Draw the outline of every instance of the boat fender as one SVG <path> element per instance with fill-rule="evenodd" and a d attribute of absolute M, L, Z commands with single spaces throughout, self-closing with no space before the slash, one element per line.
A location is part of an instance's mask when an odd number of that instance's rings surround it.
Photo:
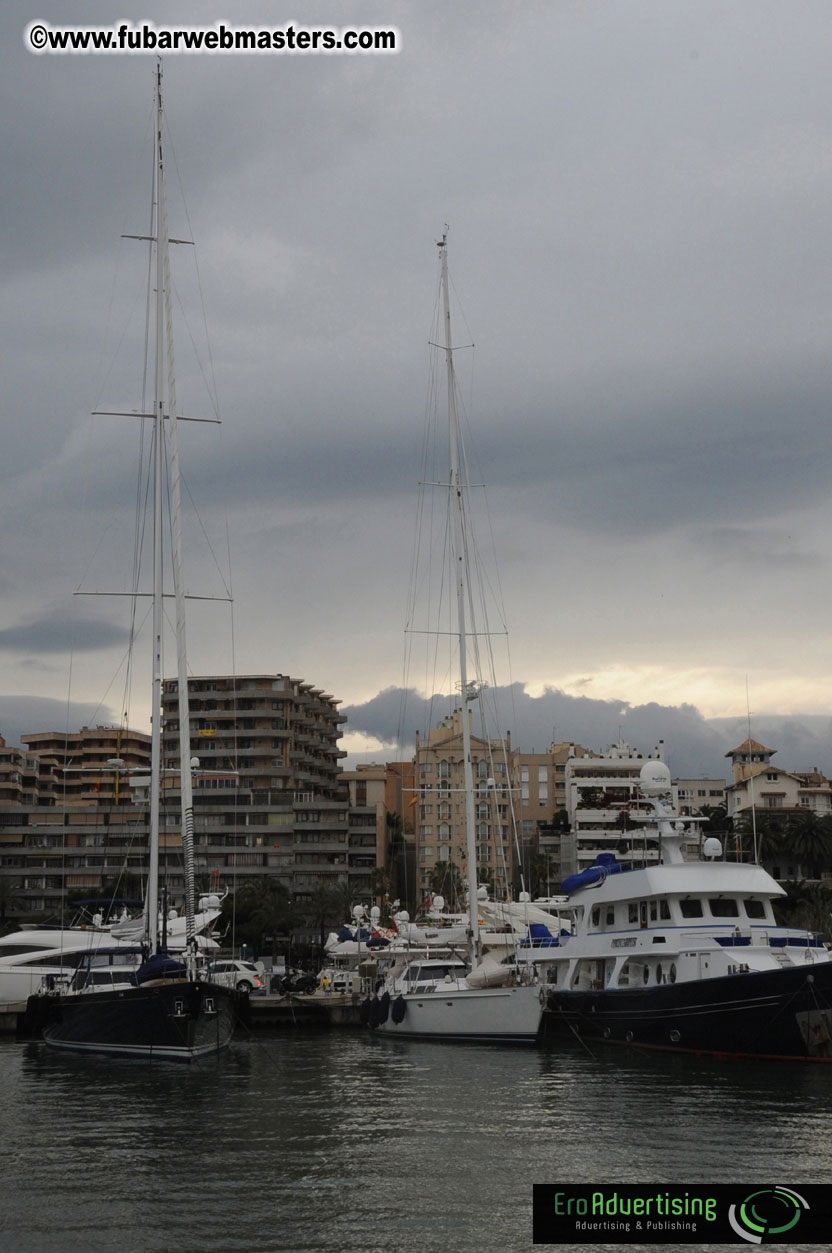
<path fill-rule="evenodd" d="M 379 1002 L 378 1019 L 378 1025 L 381 1025 L 387 1021 L 389 1014 L 391 998 L 389 992 L 385 991 L 381 997 Z"/>
<path fill-rule="evenodd" d="M 372 1029 L 376 1029 L 380 1021 L 380 1001 L 377 995 L 371 998 L 369 1008 L 369 1024 Z"/>
<path fill-rule="evenodd" d="M 361 1020 L 364 1025 L 370 1025 L 370 998 L 366 998 L 360 1003 L 359 1012 Z"/>
<path fill-rule="evenodd" d="M 405 1016 L 407 1006 L 404 997 L 400 994 L 393 1002 L 391 1008 L 391 1015 L 392 1021 L 396 1024 L 400 1024 L 403 1020 Z"/>

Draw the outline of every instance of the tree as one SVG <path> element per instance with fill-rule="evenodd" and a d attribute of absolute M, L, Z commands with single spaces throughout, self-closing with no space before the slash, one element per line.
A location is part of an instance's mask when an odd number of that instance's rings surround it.
<path fill-rule="evenodd" d="M 830 913 L 832 909 L 832 888 L 824 883 L 810 882 L 804 881 L 799 882 L 795 881 L 786 882 L 781 885 L 786 891 L 786 897 L 776 899 L 773 903 L 776 917 L 780 925 L 797 927 L 815 932 L 828 943 L 832 932 Z"/>
<path fill-rule="evenodd" d="M 762 863 L 764 856 L 768 860 L 787 850 L 789 846 L 785 835 L 787 822 L 787 815 L 784 811 L 755 809 L 752 816 L 751 810 L 743 811 L 734 821 L 733 826 L 749 859 L 753 859 L 754 851 L 754 839 L 756 834 L 756 846 L 757 860 Z"/>
<path fill-rule="evenodd" d="M 820 821 L 814 811 L 808 810 L 791 815 L 785 834 L 785 843 L 795 860 L 799 862 L 805 878 L 818 879 L 822 871 L 829 868 L 832 861 L 832 826 L 828 819 Z"/>
<path fill-rule="evenodd" d="M 10 912 L 16 915 L 25 911 L 25 904 L 17 895 L 20 885 L 18 880 L 13 880 L 4 876 L 0 876 L 0 934 L 5 934 L 10 930 L 14 929 L 15 925 L 7 916 Z"/>
<path fill-rule="evenodd" d="M 442 894 L 452 912 L 461 912 L 464 896 L 463 878 L 460 870 L 453 861 L 437 861 L 429 874 L 429 884 L 433 894 Z"/>
<path fill-rule="evenodd" d="M 390 870 L 385 866 L 376 866 L 374 870 L 373 895 L 375 899 L 383 904 L 391 895 L 392 880 Z"/>
<path fill-rule="evenodd" d="M 319 932 L 320 946 L 323 951 L 328 932 L 337 929 L 350 919 L 353 905 L 360 902 L 353 901 L 348 879 L 344 876 L 335 883 L 318 885 L 312 892 L 309 902 L 302 906 L 300 911 L 307 926 L 317 928 Z"/>
<path fill-rule="evenodd" d="M 711 806 L 706 804 L 700 807 L 700 815 L 708 821 L 703 827 L 705 835 L 718 835 L 732 830 L 732 821 L 728 815 L 727 807 L 723 805 Z"/>
<path fill-rule="evenodd" d="M 238 942 L 250 944 L 259 953 L 267 950 L 269 941 L 279 934 L 289 935 L 297 919 L 297 913 L 288 889 L 276 878 L 266 876 L 246 879 L 239 883 L 233 898 L 229 898 L 223 905 L 224 915 L 233 917 Z"/>

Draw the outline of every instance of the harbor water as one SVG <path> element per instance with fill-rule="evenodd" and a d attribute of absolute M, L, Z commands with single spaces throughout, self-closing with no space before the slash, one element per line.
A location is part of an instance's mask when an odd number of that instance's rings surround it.
<path fill-rule="evenodd" d="M 18 1253 L 148 1253 L 165 1250 L 366 1253 L 506 1253 L 532 1249 L 532 1188 L 534 1183 L 756 1183 L 795 1187 L 832 1180 L 832 1067 L 724 1063 L 613 1050 L 592 1056 L 576 1048 L 518 1049 L 392 1041 L 353 1031 L 286 1031 L 236 1042 L 225 1056 L 188 1067 L 58 1055 L 39 1043 L 0 1042 L 4 1159 L 0 1200 L 0 1248 Z"/>

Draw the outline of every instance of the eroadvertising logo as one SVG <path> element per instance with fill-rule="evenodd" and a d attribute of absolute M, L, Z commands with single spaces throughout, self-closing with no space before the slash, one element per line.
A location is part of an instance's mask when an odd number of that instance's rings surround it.
<path fill-rule="evenodd" d="M 735 1232 L 745 1240 L 752 1243 L 761 1243 L 768 1237 L 781 1236 L 795 1228 L 804 1213 L 811 1209 L 805 1197 L 790 1189 L 779 1187 L 756 1190 L 739 1205 L 731 1205 L 728 1214 L 729 1223 Z"/>
<path fill-rule="evenodd" d="M 832 1185 L 766 1186 L 759 1185 L 549 1184 L 533 1186 L 533 1243 L 582 1245 L 603 1244 L 774 1244 L 791 1242 L 828 1244 L 832 1223 Z"/>

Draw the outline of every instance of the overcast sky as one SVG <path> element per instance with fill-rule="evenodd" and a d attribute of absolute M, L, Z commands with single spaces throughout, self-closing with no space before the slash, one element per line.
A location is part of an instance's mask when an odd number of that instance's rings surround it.
<path fill-rule="evenodd" d="M 621 709 L 651 707 L 653 741 L 688 708 L 696 719 L 737 718 L 772 716 L 830 713 L 830 402 L 832 398 L 832 17 L 827 0 L 594 0 L 183 4 L 23 1 L 2 7 L 2 367 L 0 733 L 30 714 L 39 731 L 46 709 L 122 713 L 127 602 L 72 596 L 129 585 L 137 432 L 132 420 L 89 416 L 93 408 L 140 406 L 145 253 L 121 233 L 148 231 L 153 56 L 32 56 L 23 40 L 28 21 L 106 23 L 126 17 L 181 24 L 216 21 L 396 26 L 401 50 L 394 56 L 176 55 L 163 65 L 172 155 L 170 233 L 197 242 L 174 257 L 182 314 L 176 337 L 181 411 L 212 416 L 203 372 L 215 381 L 222 424 L 185 430 L 182 463 L 206 542 L 187 579 L 192 593 L 221 595 L 229 548 L 235 606 L 233 654 L 224 607 L 194 609 L 191 664 L 194 672 L 284 672 L 309 680 L 356 710 L 402 680 L 403 632 L 436 280 L 436 242 L 448 222 L 458 343 L 476 343 L 460 366 L 490 506 L 511 641 L 512 681 L 533 701 L 552 689 L 611 711 L 601 742 L 617 738 Z M 135 680 L 129 719 L 140 727 L 148 708 Z"/>

